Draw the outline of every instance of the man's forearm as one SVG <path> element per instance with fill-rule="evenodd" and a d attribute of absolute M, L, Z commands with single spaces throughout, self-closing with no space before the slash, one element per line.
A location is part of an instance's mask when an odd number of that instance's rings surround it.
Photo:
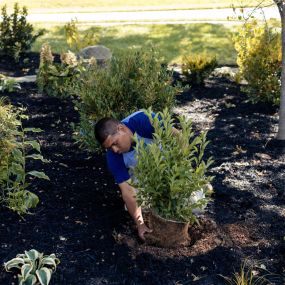
<path fill-rule="evenodd" d="M 124 185 L 120 185 L 121 190 L 122 194 L 122 197 L 125 203 L 129 213 L 134 220 L 137 225 L 139 225 L 143 223 L 143 219 L 141 209 L 141 207 L 138 207 L 135 196 L 135 189 L 130 185 L 126 183 L 126 185 L 124 182 Z"/>
<path fill-rule="evenodd" d="M 137 225 L 139 225 L 143 223 L 143 219 L 141 209 L 141 207 L 138 207 L 135 197 L 131 195 L 127 194 L 124 195 L 122 192 L 122 196 L 127 208 L 129 213 L 132 217 Z"/>

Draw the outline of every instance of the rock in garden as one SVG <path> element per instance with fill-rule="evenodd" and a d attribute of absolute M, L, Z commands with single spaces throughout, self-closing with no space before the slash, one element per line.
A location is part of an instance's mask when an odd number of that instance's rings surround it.
<path fill-rule="evenodd" d="M 96 59 L 97 63 L 97 64 L 102 65 L 108 60 L 111 59 L 112 55 L 111 50 L 108 48 L 102 45 L 95 45 L 93 46 L 89 46 L 79 51 L 78 56 L 84 59 L 91 59 L 92 57 Z"/>

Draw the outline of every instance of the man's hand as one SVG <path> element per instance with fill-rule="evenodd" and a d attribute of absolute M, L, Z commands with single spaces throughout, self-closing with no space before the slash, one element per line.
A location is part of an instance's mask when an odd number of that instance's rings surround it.
<path fill-rule="evenodd" d="M 138 234 L 140 238 L 144 241 L 145 239 L 144 235 L 146 234 L 144 233 L 150 233 L 153 231 L 147 227 L 143 222 L 142 224 L 138 224 L 137 229 L 138 227 Z"/>

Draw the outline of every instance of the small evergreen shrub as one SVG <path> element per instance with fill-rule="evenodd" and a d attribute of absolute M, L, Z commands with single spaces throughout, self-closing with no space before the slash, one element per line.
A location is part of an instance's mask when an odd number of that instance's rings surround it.
<path fill-rule="evenodd" d="M 41 49 L 40 58 L 40 64 L 39 71 L 37 75 L 37 84 L 39 91 L 53 97 L 64 98 L 71 97 L 69 96 L 73 95 L 74 86 L 79 79 L 81 70 L 83 67 L 77 60 L 76 56 L 70 51 L 66 53 L 61 54 L 61 63 L 55 63 L 54 58 L 52 54 L 50 46 L 48 44 L 44 44 Z"/>
<path fill-rule="evenodd" d="M 181 133 L 174 135 L 173 132 L 174 123 L 167 109 L 162 112 L 157 113 L 153 119 L 150 109 L 147 114 L 155 130 L 153 143 L 145 145 L 143 141 L 135 138 L 136 142 L 137 165 L 134 169 L 134 179 L 133 183 L 138 190 L 137 197 L 138 202 L 145 207 L 150 208 L 164 218 L 173 219 L 180 221 L 196 221 L 194 210 L 203 209 L 209 200 L 206 196 L 207 192 L 207 184 L 213 179 L 205 174 L 212 162 L 210 158 L 206 163 L 203 159 L 204 151 L 208 143 L 206 139 L 206 133 L 195 136 L 191 128 L 192 122 L 181 116 L 178 118 L 181 126 Z"/>
<path fill-rule="evenodd" d="M 234 38 L 235 48 L 237 52 L 237 63 L 240 69 L 240 75 L 247 81 L 247 85 L 243 89 L 247 94 L 249 98 L 253 103 L 260 102 L 266 102 L 279 105 L 280 101 L 281 85 L 281 69 L 282 61 L 281 42 L 280 33 L 276 32 L 273 28 L 263 24 L 263 25 L 258 24 L 255 20 L 246 23 L 239 29 L 238 33 Z"/>
<path fill-rule="evenodd" d="M 26 18 L 28 14 L 27 8 L 25 6 L 21 9 L 17 3 L 15 3 L 13 13 L 10 15 L 7 14 L 7 7 L 5 4 L 2 8 L 1 17 L 2 15 L 2 20 L 0 23 L 0 50 L 2 55 L 10 56 L 17 62 L 21 54 L 30 50 L 32 45 L 36 40 L 40 36 L 44 34 L 44 30 L 40 30 L 35 33 L 32 24 L 28 23 Z"/>
<path fill-rule="evenodd" d="M 31 132 L 39 132 L 39 129 L 31 128 L 23 128 L 21 120 L 27 118 L 27 117 L 21 114 L 21 112 L 10 105 L 5 104 L 3 98 L 0 101 L 0 195 L 0 204 L 4 205 L 21 215 L 29 212 L 29 209 L 35 207 L 39 200 L 35 194 L 27 190 L 29 186 L 27 179 L 27 177 L 35 177 L 45 179 L 49 178 L 42 172 L 33 170 L 28 172 L 26 166 L 28 160 L 32 159 L 47 162 L 42 156 L 40 152 L 40 146 L 38 142 L 27 138 L 27 134 Z"/>
<path fill-rule="evenodd" d="M 133 50 L 131 49 L 124 52 L 116 53 L 107 64 L 106 68 L 102 68 L 94 63 L 87 68 L 81 75 L 81 79 L 77 81 L 76 92 L 80 97 L 80 101 L 77 105 L 81 116 L 80 123 L 80 128 L 76 133 L 78 141 L 92 148 L 94 147 L 95 139 L 93 135 L 93 131 L 92 122 L 107 116 L 112 116 L 120 120 L 134 111 L 152 106 L 154 110 L 160 110 L 166 107 L 171 109 L 175 101 L 175 96 L 180 89 L 176 87 L 171 86 L 171 76 L 166 66 L 162 66 L 155 51 Z"/>
<path fill-rule="evenodd" d="M 216 57 L 211 56 L 204 54 L 192 54 L 194 55 L 184 56 L 183 59 L 182 70 L 182 74 L 185 76 L 187 83 L 194 85 L 203 85 L 205 80 L 217 66 L 217 62 Z"/>
<path fill-rule="evenodd" d="M 18 279 L 19 285 L 48 285 L 51 279 L 52 273 L 56 271 L 57 266 L 61 261 L 57 258 L 56 258 L 55 254 L 48 255 L 44 255 L 36 250 L 32 249 L 27 251 L 23 254 L 17 254 L 16 258 L 14 258 L 4 264 L 5 269 L 8 273 L 12 269 L 16 269 L 20 271 L 18 275 Z"/>

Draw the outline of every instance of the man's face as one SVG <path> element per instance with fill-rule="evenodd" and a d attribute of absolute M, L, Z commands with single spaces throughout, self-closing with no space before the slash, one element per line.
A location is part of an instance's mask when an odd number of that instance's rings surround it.
<path fill-rule="evenodd" d="M 102 145 L 105 149 L 109 149 L 113 151 L 115 153 L 121 154 L 129 151 L 131 147 L 132 141 L 132 135 L 131 131 L 127 129 L 128 128 L 122 125 L 118 125 L 117 128 L 117 132 L 113 135 L 109 135 L 106 139 Z"/>

